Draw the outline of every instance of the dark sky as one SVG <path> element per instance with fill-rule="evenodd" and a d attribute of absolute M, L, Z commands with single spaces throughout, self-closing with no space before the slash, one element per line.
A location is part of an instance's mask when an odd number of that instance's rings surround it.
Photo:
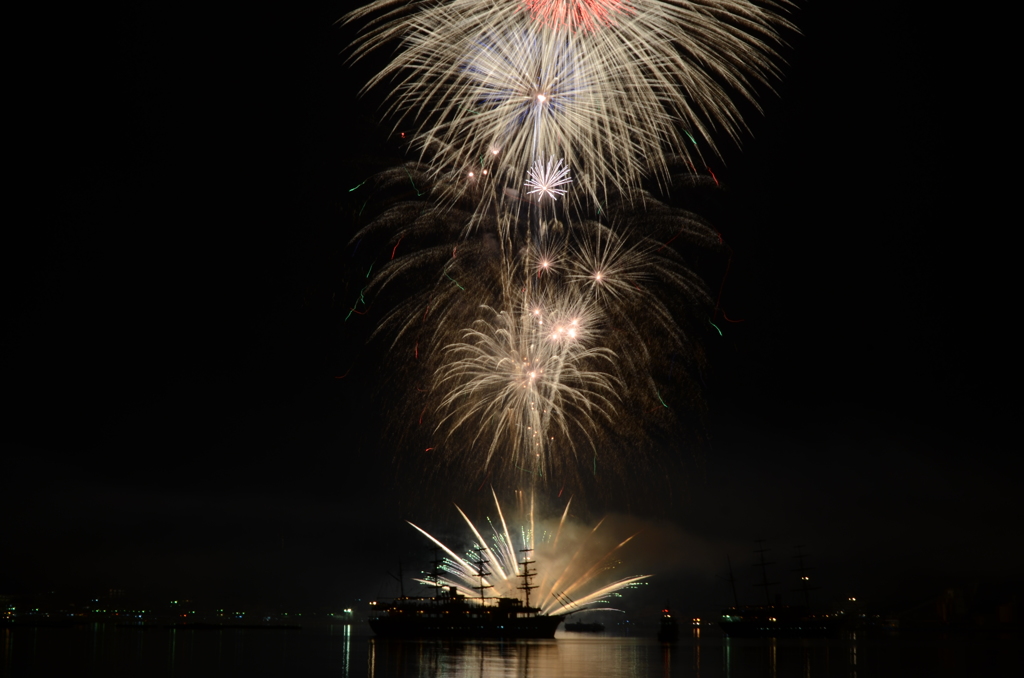
<path fill-rule="evenodd" d="M 351 6 L 321 1 L 227 10 L 132 3 L 80 8 L 23 22 L 36 47 L 17 69 L 17 166 L 6 233 L 7 309 L 0 593 L 128 589 L 295 605 L 333 605 L 384 591 L 395 559 L 426 553 L 404 518 L 454 533 L 454 511 L 398 494 L 389 452 L 377 441 L 388 416 L 367 404 L 378 354 L 361 350 L 362 333 L 343 322 L 353 295 L 345 251 L 359 203 L 347 190 L 400 157 L 371 104 L 355 97 L 370 68 L 347 68 L 340 53 L 352 35 L 332 23 Z M 645 528 L 627 568 L 660 573 L 650 590 L 711 608 L 731 598 L 719 579 L 728 553 L 749 587 L 753 539 L 767 539 L 780 563 L 789 563 L 793 544 L 805 544 L 831 594 L 866 591 L 881 607 L 949 582 L 1012 577 L 1024 559 L 1014 528 L 1023 519 L 1010 426 L 1021 413 L 1010 350 L 1011 258 L 997 224 L 982 215 L 987 200 L 951 158 L 962 95 L 950 83 L 963 77 L 937 23 L 908 5 L 872 15 L 860 2 L 812 2 L 793 16 L 803 35 L 791 36 L 784 79 L 750 122 L 753 133 L 712 165 L 723 186 L 706 208 L 733 253 L 720 304 L 732 320 L 708 346 L 708 444 L 683 454 L 687 471 L 670 503 L 636 512 L 629 500 L 605 502 L 620 528 Z"/>

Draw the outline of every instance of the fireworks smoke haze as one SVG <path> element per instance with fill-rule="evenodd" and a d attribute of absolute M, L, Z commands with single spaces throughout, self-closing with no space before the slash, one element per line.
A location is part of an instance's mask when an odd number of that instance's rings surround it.
<path fill-rule="evenodd" d="M 488 519 L 488 528 L 482 533 L 462 510 L 458 510 L 473 537 L 471 552 L 461 556 L 421 527 L 409 523 L 446 554 L 435 577 L 416 579 L 419 583 L 429 586 L 456 587 L 465 597 L 481 599 L 481 586 L 491 598 L 480 601 L 487 605 L 498 597 L 519 598 L 522 551 L 526 550 L 538 563 L 539 581 L 531 605 L 536 605 L 545 614 L 557 615 L 578 612 L 604 603 L 607 597 L 618 597 L 620 591 L 633 587 L 651 575 L 634 575 L 615 579 L 607 574 L 617 568 L 619 553 L 634 537 L 610 545 L 598 537 L 601 522 L 589 529 L 582 528 L 568 519 L 570 502 L 565 507 L 558 522 L 536 519 L 533 499 L 521 524 L 510 529 L 496 495 L 494 497 L 498 520 Z M 486 561 L 488 575 L 481 576 L 482 560 Z"/>

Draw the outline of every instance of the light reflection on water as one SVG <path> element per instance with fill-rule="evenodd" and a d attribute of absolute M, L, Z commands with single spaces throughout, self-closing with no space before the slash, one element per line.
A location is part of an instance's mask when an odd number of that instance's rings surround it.
<path fill-rule="evenodd" d="M 685 638 L 672 645 L 658 643 L 654 638 L 560 633 L 556 640 L 474 641 L 398 641 L 373 638 L 365 628 L 340 625 L 300 631 L 135 629 L 98 624 L 72 629 L 32 628 L 0 628 L 0 676 L 95 676 L 105 678 L 136 676 L 176 678 L 243 676 L 371 678 L 763 678 L 846 678 L 928 676 L 1023 675 L 1021 639 L 954 639 L 732 640 L 721 637 Z"/>
<path fill-rule="evenodd" d="M 662 675 L 662 663 L 667 672 L 670 650 L 652 641 L 626 638 L 563 638 L 558 640 L 474 641 L 399 641 L 370 639 L 370 678 L 390 677 L 413 678 L 448 676 L 463 678 L 504 678 L 557 676 L 563 678 L 619 678 L 623 676 Z"/>

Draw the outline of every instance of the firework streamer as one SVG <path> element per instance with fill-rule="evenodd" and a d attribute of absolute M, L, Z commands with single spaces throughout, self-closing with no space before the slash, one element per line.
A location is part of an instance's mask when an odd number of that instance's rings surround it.
<path fill-rule="evenodd" d="M 539 160 L 535 162 L 529 173 L 529 178 L 524 185 L 531 190 L 527 191 L 528 195 L 536 195 L 539 202 L 544 196 L 556 201 L 558 197 L 566 195 L 567 190 L 561 187 L 572 182 L 570 168 L 564 165 L 562 159 L 556 162 L 554 158 L 549 158 L 547 162 L 542 164 Z"/>
<path fill-rule="evenodd" d="M 744 128 L 736 100 L 755 102 L 755 90 L 777 75 L 775 47 L 789 24 L 781 15 L 790 3 L 741 0 L 513 0 L 491 4 L 472 0 L 378 0 L 344 18 L 365 25 L 351 53 L 355 60 L 390 43 L 397 48 L 391 62 L 366 85 L 389 88 L 387 112 L 402 127 L 412 126 L 411 144 L 421 160 L 377 178 L 378 192 L 404 191 L 358 233 L 357 242 L 376 241 L 390 256 L 363 291 L 383 310 L 375 337 L 389 335 L 391 350 L 418 363 L 388 384 L 412 381 L 425 400 L 414 405 L 439 465 L 499 483 L 580 481 L 586 468 L 596 477 L 600 449 L 624 449 L 623 440 L 650 437 L 652 407 L 674 412 L 700 409 L 699 396 L 676 397 L 695 387 L 711 295 L 682 249 L 720 249 L 722 240 L 696 216 L 663 205 L 642 187 L 649 176 L 664 190 L 673 184 L 670 168 L 678 155 L 696 176 L 705 152 L 716 153 L 714 137 L 737 138 Z M 610 461 L 620 473 L 637 461 L 620 451 Z M 403 171 L 415 195 L 402 182 Z"/>
<path fill-rule="evenodd" d="M 720 246 L 717 234 L 697 216 L 659 204 L 651 195 L 642 213 L 613 200 L 608 206 L 610 221 L 580 220 L 570 225 L 545 220 L 540 237 L 527 237 L 525 230 L 513 243 L 499 236 L 496 220 L 464 235 L 470 213 L 436 205 L 429 198 L 393 199 L 354 240 L 382 258 L 365 292 L 382 315 L 374 337 L 388 342 L 390 360 L 382 383 L 390 408 L 405 404 L 403 420 L 419 430 L 417 449 L 433 448 L 429 460 L 423 462 L 450 478 L 453 473 L 476 483 L 485 479 L 502 487 L 529 483 L 594 484 L 598 455 L 609 480 L 642 473 L 656 440 L 674 438 L 668 429 L 694 409 L 699 415 L 696 372 L 701 368 L 699 339 L 713 300 L 703 282 L 674 245 L 713 251 Z M 412 166 L 387 173 L 378 182 L 386 189 L 408 195 L 408 171 L 429 195 L 435 191 L 430 179 Z M 663 403 L 663 394 L 692 393 L 652 419 L 649 411 Z"/>
<path fill-rule="evenodd" d="M 633 537 L 628 538 L 612 546 L 602 546 L 598 534 L 601 523 L 589 530 L 578 530 L 575 538 L 569 538 L 567 524 L 568 502 L 554 534 L 547 530 L 537 531 L 532 501 L 523 525 L 519 530 L 510 531 L 495 493 L 494 500 L 501 519 L 500 525 L 492 525 L 487 539 L 461 509 L 456 507 L 473 537 L 469 550 L 464 557 L 419 526 L 409 523 L 445 553 L 437 576 L 423 577 L 414 580 L 427 586 L 453 587 L 468 598 L 480 599 L 479 587 L 494 591 L 494 597 L 481 599 L 480 603 L 497 605 L 498 597 L 518 598 L 520 563 L 519 550 L 531 551 L 545 571 L 536 589 L 536 604 L 543 614 L 556 615 L 578 612 L 606 603 L 605 599 L 635 586 L 652 575 L 633 575 L 609 581 L 608 573 L 619 565 L 617 554 Z M 486 553 L 491 573 L 481 577 L 476 564 L 482 553 Z"/>
<path fill-rule="evenodd" d="M 715 137 L 738 138 L 745 126 L 734 98 L 756 103 L 755 89 L 777 76 L 775 45 L 781 44 L 780 31 L 793 29 L 781 13 L 791 6 L 787 0 L 758 4 L 745 0 L 535 0 L 483 3 L 476 0 L 416 1 L 400 5 L 392 0 L 379 0 L 347 15 L 345 21 L 359 21 L 365 27 L 351 54 L 356 61 L 372 50 L 398 43 L 394 59 L 366 85 L 389 88 L 389 114 L 400 124 L 417 124 L 415 146 L 438 174 L 467 166 L 484 157 L 498 186 L 522 185 L 525 173 L 537 159 L 556 155 L 578 170 L 582 188 L 579 198 L 599 202 L 612 189 L 630 197 L 645 176 L 668 177 L 665 153 L 680 153 L 702 168 L 701 147 L 715 153 Z"/>

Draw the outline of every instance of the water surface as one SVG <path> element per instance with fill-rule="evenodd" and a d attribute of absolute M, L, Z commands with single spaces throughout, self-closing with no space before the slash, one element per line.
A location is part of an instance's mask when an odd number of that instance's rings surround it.
<path fill-rule="evenodd" d="M 103 623 L 75 628 L 0 628 L 0 676 L 94 676 L 98 678 L 192 678 L 246 676 L 365 678 L 639 678 L 654 677 L 737 678 L 797 676 L 805 678 L 846 678 L 923 676 L 950 677 L 1024 675 L 1020 638 L 974 638 L 799 640 L 731 640 L 717 635 L 683 639 L 674 645 L 661 644 L 651 637 L 620 637 L 559 632 L 555 640 L 475 641 L 388 641 L 374 638 L 365 626 L 337 626 L 298 630 L 212 630 L 132 629 Z"/>

